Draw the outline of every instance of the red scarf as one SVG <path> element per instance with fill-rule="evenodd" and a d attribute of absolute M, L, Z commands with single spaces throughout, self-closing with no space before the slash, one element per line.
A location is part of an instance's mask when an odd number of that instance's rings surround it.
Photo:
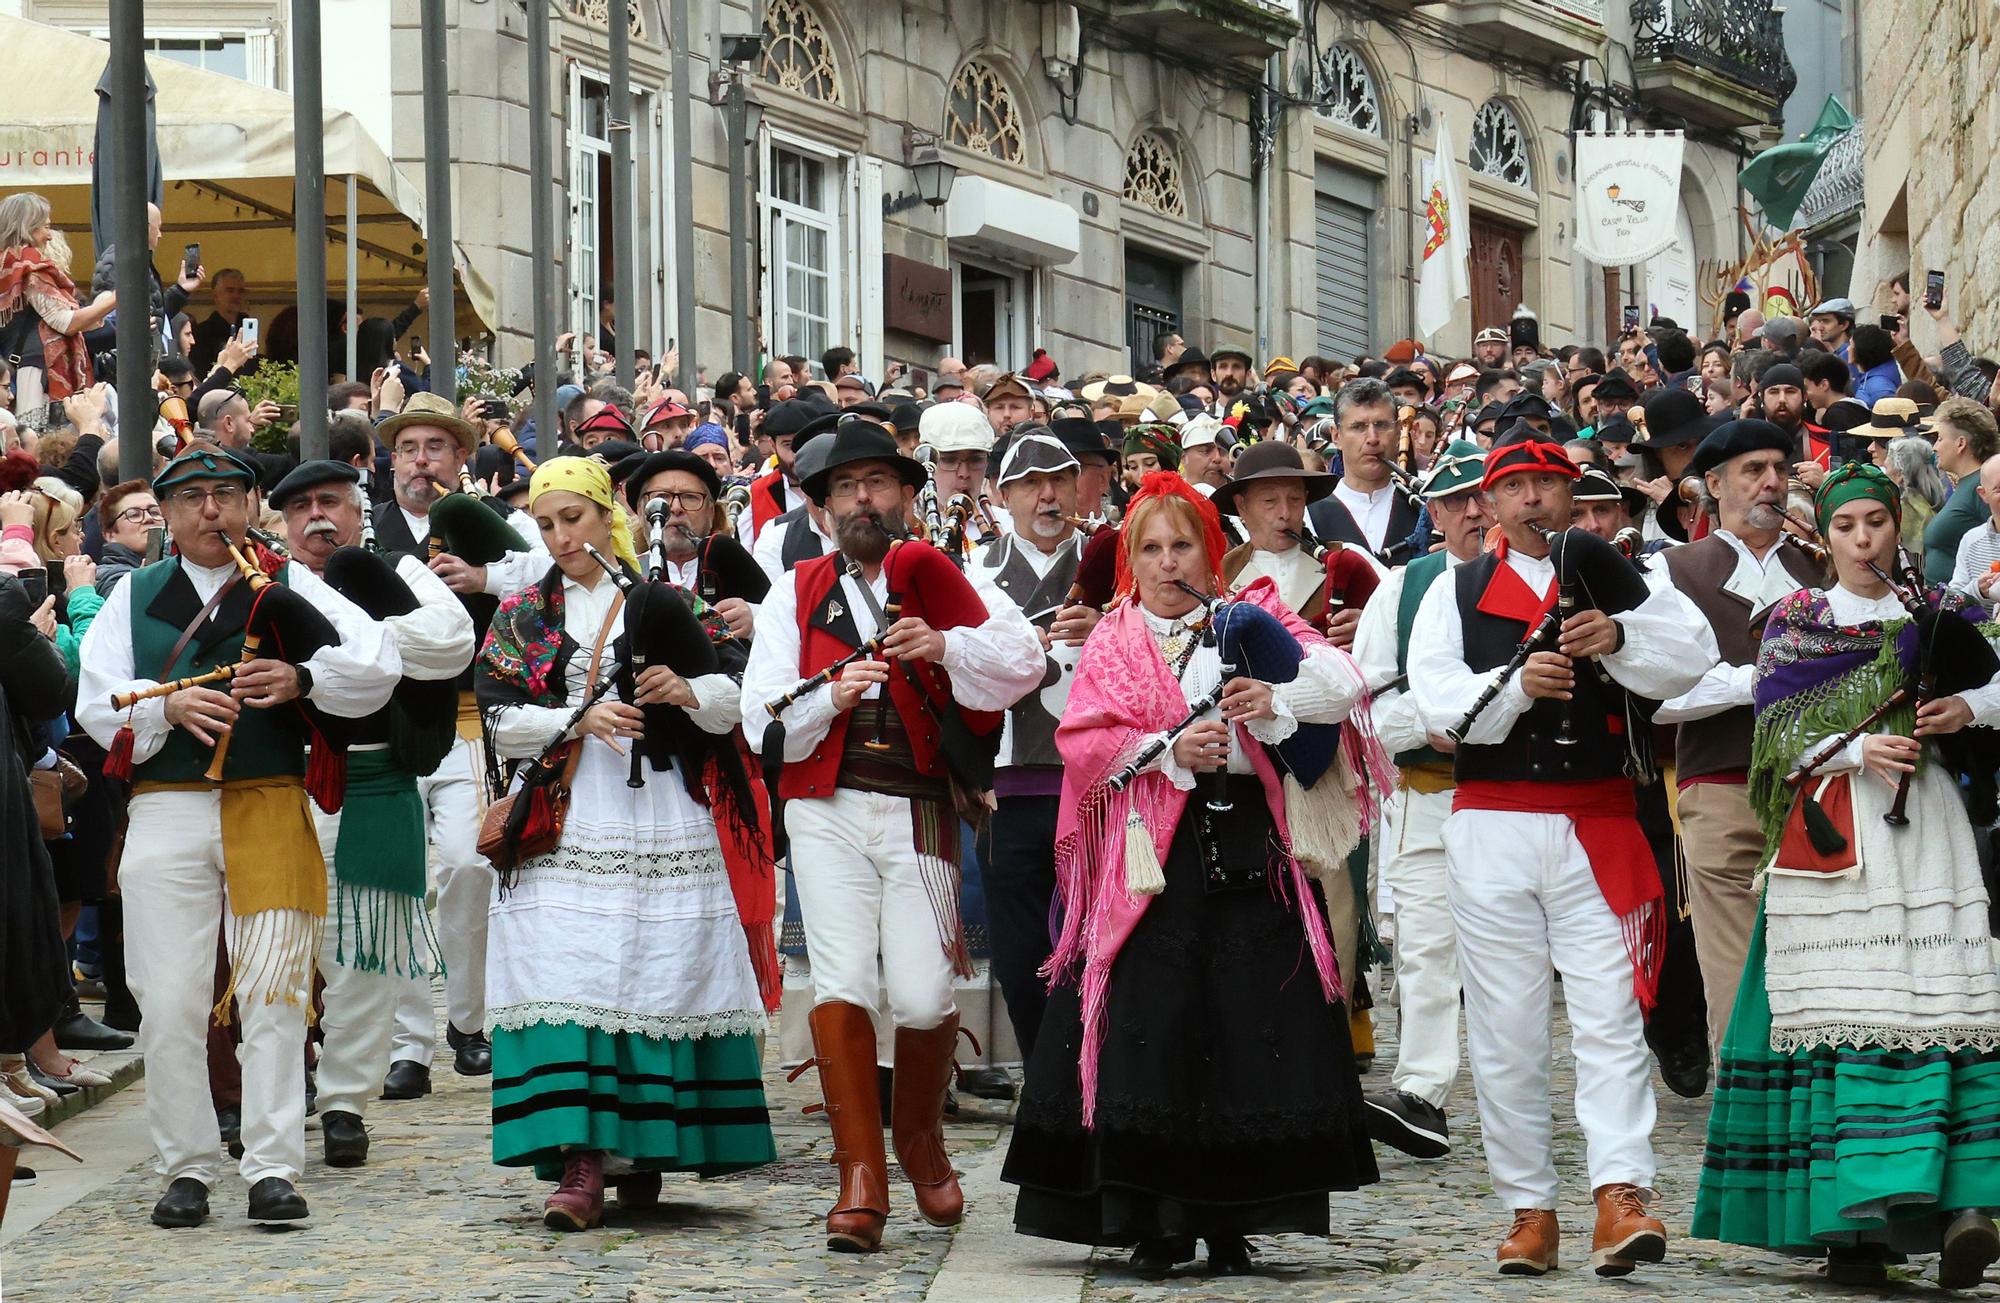
<path fill-rule="evenodd" d="M 21 311 L 36 312 L 28 296 L 31 289 L 58 299 L 74 311 L 78 306 L 75 287 L 69 276 L 33 246 L 19 246 L 0 253 L 0 320 L 10 320 Z M 38 314 L 37 327 L 42 348 L 45 390 L 52 401 L 59 401 L 93 384 L 93 373 L 81 331 L 65 334 L 54 331 Z"/>

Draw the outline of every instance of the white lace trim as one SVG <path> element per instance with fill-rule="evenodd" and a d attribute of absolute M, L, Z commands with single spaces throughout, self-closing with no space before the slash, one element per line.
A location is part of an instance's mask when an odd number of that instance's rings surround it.
<path fill-rule="evenodd" d="M 761 1036 L 769 1026 L 762 1010 L 740 1009 L 703 1014 L 646 1014 L 572 1002 L 536 1001 L 493 1010 L 488 1020 L 492 1030 L 520 1031 L 537 1024 L 582 1026 L 615 1034 L 637 1034 L 653 1039 L 683 1040 L 748 1034 Z"/>
<path fill-rule="evenodd" d="M 1770 1042 L 1774 1053 L 1789 1054 L 1820 1047 L 1835 1048 L 1844 1046 L 1912 1052 L 1940 1049 L 1953 1052 L 1969 1049 L 1988 1054 L 2000 1049 L 2000 1027 L 1951 1025 L 1920 1029 L 1846 1020 L 1812 1022 L 1800 1027 L 1772 1028 Z"/>

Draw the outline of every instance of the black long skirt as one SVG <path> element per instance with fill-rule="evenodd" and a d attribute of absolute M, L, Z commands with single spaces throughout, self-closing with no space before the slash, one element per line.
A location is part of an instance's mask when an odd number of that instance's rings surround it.
<path fill-rule="evenodd" d="M 1345 1006 L 1324 999 L 1300 919 L 1265 882 L 1231 891 L 1208 891 L 1194 830 L 1196 793 L 1177 830 L 1164 866 L 1165 892 L 1153 900 L 1113 964 L 1093 1130 L 1082 1126 L 1078 1063 L 1082 1032 L 1078 989 L 1071 983 L 1054 990 L 1030 1061 L 1003 1178 L 1021 1187 L 1014 1221 L 1020 1233 L 1076 1243 L 1119 1247 L 1165 1235 L 1329 1234 L 1328 1193 L 1374 1183 L 1378 1172 L 1365 1128 Z M 1232 796 L 1255 826 L 1232 826 L 1231 837 L 1268 841 L 1271 821 L 1255 779 L 1231 780 Z"/>

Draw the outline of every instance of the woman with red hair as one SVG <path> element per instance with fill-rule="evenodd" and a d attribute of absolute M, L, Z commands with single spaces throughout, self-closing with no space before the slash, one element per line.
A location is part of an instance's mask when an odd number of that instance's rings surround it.
<path fill-rule="evenodd" d="M 1086 643 L 1057 742 L 1066 766 L 1055 861 L 1065 920 L 1050 964 L 1051 1002 L 1030 1063 L 1004 1178 L 1018 1185 L 1017 1231 L 1082 1244 L 1131 1246 L 1133 1270 L 1155 1278 L 1194 1258 L 1196 1238 L 1206 1240 L 1211 1271 L 1239 1275 L 1252 1270 L 1247 1234 L 1328 1234 L 1328 1193 L 1376 1181 L 1338 971 L 1316 878 L 1340 871 L 1368 816 L 1370 783 L 1384 783 L 1387 762 L 1366 726 L 1365 692 L 1356 666 L 1283 606 L 1267 579 L 1216 605 L 1223 541 L 1215 508 L 1174 473 L 1148 474 L 1126 513 L 1118 545 L 1118 599 Z M 1224 654 L 1255 662 L 1271 681 L 1225 673 Z M 1216 705 L 1175 732 L 1196 703 Z"/>

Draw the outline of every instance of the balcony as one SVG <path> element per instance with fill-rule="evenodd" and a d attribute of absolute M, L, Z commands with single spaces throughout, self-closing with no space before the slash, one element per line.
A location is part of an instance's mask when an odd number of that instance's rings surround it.
<path fill-rule="evenodd" d="M 1567 62 L 1599 53 L 1604 43 L 1603 0 L 1455 0 L 1449 17 L 1475 36 L 1518 57 L 1545 63 Z"/>
<path fill-rule="evenodd" d="M 1774 122 L 1797 79 L 1785 49 L 1781 9 L 1764 0 L 1636 0 L 1632 12 L 1636 41 L 1634 73 L 1637 92 L 1652 105 L 1702 125 L 1730 130 Z"/>
<path fill-rule="evenodd" d="M 1141 37 L 1204 67 L 1218 59 L 1253 67 L 1274 54 L 1282 53 L 1299 32 L 1296 5 L 1288 0 L 1099 0 L 1084 0 L 1080 7 L 1097 10 L 1112 26 Z"/>
<path fill-rule="evenodd" d="M 1801 202 L 1794 221 L 1795 229 L 1812 230 L 1859 213 L 1863 203 L 1865 160 L 1863 124 L 1857 120 L 1852 129 L 1835 139 L 1818 173 Z"/>

